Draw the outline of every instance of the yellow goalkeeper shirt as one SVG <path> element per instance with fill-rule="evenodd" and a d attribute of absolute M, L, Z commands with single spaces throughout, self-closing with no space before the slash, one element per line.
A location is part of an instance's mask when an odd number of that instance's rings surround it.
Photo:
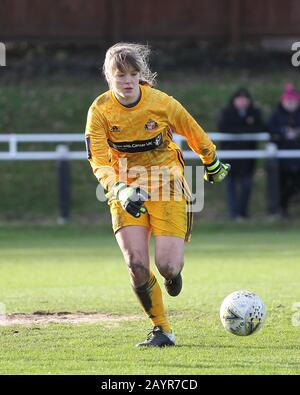
<path fill-rule="evenodd" d="M 110 190 L 113 184 L 120 179 L 121 172 L 126 168 L 127 177 L 132 182 L 142 176 L 143 172 L 151 179 L 155 173 L 153 169 L 163 168 L 182 167 L 182 173 L 184 164 L 181 149 L 172 141 L 172 134 L 176 133 L 186 138 L 189 146 L 200 158 L 204 164 L 209 164 L 214 160 L 216 148 L 204 131 L 179 102 L 169 95 L 147 85 L 140 85 L 141 95 L 139 102 L 134 107 L 127 107 L 118 102 L 111 90 L 97 97 L 89 108 L 85 133 L 88 158 L 96 177 L 106 190 Z"/>

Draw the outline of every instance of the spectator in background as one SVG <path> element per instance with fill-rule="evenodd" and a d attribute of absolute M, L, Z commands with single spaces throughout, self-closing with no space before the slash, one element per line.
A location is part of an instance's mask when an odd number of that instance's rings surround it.
<path fill-rule="evenodd" d="M 255 133 L 262 132 L 264 127 L 261 116 L 261 112 L 258 108 L 254 107 L 252 98 L 248 90 L 241 88 L 234 93 L 227 106 L 221 113 L 218 124 L 218 131 L 221 132 L 234 134 L 249 133 Z M 230 217 L 237 220 L 248 218 L 248 208 L 251 194 L 255 164 L 255 159 L 235 159 L 230 161 L 232 165 L 231 173 L 227 176 L 226 189 L 227 199 Z M 255 150 L 257 147 L 257 141 L 244 141 L 234 140 L 232 141 L 225 141 L 221 142 L 221 149 L 228 150 Z"/>
<path fill-rule="evenodd" d="M 280 98 L 280 102 L 277 108 L 271 116 L 269 123 L 269 130 L 273 142 L 276 143 L 279 149 L 300 149 L 300 95 L 294 88 L 292 84 L 286 84 L 285 88 Z M 288 208 L 291 197 L 300 191 L 300 158 L 279 159 L 279 172 L 280 194 L 280 208 L 282 217 L 288 217 Z"/>

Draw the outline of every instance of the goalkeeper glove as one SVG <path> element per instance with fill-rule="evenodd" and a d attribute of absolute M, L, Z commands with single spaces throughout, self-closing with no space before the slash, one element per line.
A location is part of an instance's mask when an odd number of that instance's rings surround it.
<path fill-rule="evenodd" d="M 127 185 L 123 182 L 117 182 L 109 193 L 105 194 L 108 198 L 113 196 L 117 198 L 120 202 L 124 210 L 133 216 L 137 218 L 142 214 L 147 212 L 147 210 L 144 206 L 144 201 L 150 197 L 148 193 L 140 188 L 135 186 L 133 187 Z"/>
<path fill-rule="evenodd" d="M 208 182 L 212 183 L 221 182 L 228 174 L 231 168 L 231 164 L 224 164 L 221 162 L 219 160 L 216 156 L 214 160 L 211 164 L 205 165 L 204 179 Z"/>

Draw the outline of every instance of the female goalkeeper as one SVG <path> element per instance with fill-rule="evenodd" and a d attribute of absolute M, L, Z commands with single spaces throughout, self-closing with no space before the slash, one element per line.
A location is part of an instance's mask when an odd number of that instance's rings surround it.
<path fill-rule="evenodd" d="M 169 295 L 177 296 L 182 288 L 182 278 L 181 273 L 184 261 L 184 242 L 190 240 L 192 216 L 188 190 L 183 174 L 184 170 L 184 162 L 180 148 L 172 140 L 172 134 L 177 133 L 185 137 L 191 149 L 198 154 L 205 167 L 205 179 L 212 183 L 223 180 L 231 167 L 219 161 L 216 155 L 215 146 L 203 130 L 181 104 L 172 97 L 154 88 L 156 74 L 151 72 L 148 65 L 149 47 L 140 44 L 118 43 L 107 50 L 103 70 L 110 89 L 96 98 L 89 109 L 85 135 L 89 161 L 96 177 L 107 192 L 115 236 L 129 271 L 132 287 L 143 308 L 153 324 L 153 329 L 146 340 L 136 346 L 155 346 L 159 347 L 175 345 L 175 337 L 165 313 L 160 286 L 150 269 L 149 240 L 152 232 L 155 240 L 155 264 L 159 272 L 164 278 L 164 285 Z"/>

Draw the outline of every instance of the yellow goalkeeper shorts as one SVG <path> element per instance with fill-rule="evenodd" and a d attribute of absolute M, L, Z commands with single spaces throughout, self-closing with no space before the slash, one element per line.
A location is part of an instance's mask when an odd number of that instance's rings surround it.
<path fill-rule="evenodd" d="M 123 227 L 128 226 L 144 226 L 151 229 L 152 234 L 155 236 L 176 236 L 181 238 L 188 242 L 191 240 L 191 235 L 193 219 L 193 215 L 191 209 L 191 201 L 189 196 L 184 195 L 180 201 L 173 200 L 167 201 L 160 200 L 156 201 L 149 200 L 144 203 L 147 210 L 146 214 L 141 214 L 140 218 L 135 218 L 124 210 L 118 200 L 114 199 L 108 202 L 110 208 L 112 219 L 112 225 L 114 233 Z"/>

